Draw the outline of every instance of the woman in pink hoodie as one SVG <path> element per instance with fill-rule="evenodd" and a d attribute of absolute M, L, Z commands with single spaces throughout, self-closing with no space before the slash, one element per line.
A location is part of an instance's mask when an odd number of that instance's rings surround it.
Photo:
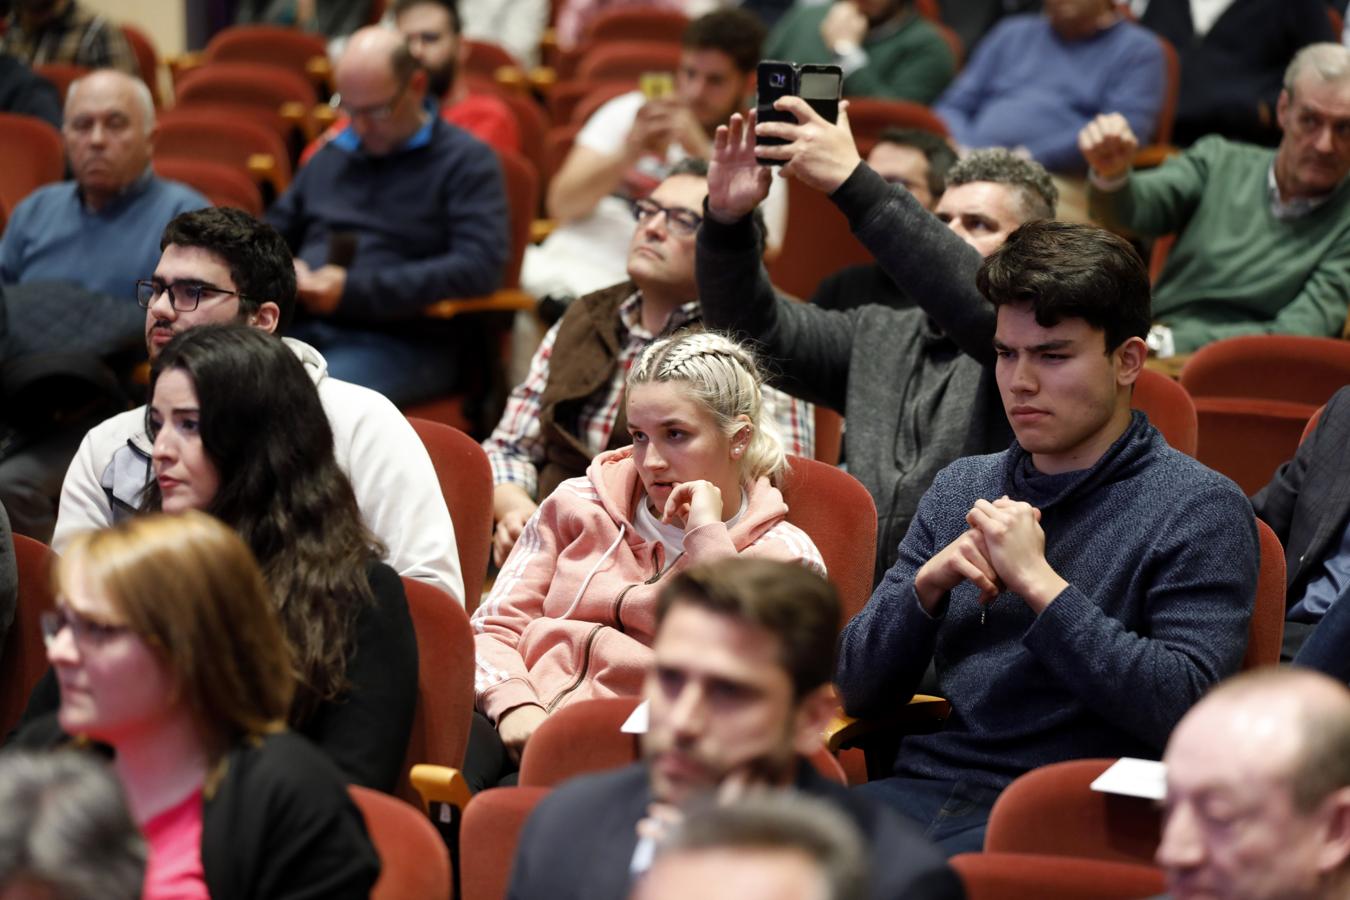
<path fill-rule="evenodd" d="M 633 446 L 597 455 L 584 478 L 566 480 L 541 505 L 522 532 L 488 596 L 473 614 L 476 645 L 476 705 L 486 720 L 479 720 L 466 769 L 472 788 L 494 783 L 512 768 L 530 735 L 550 713 L 567 703 L 586 698 L 638 694 L 651 657 L 656 599 L 668 576 L 690 565 L 742 554 L 797 561 L 824 573 L 824 563 L 808 535 L 784 520 L 788 509 L 776 485 L 786 469 L 786 456 L 771 417 L 763 414 L 760 375 L 750 352 L 717 332 L 698 332 L 658 341 L 646 350 L 628 374 L 626 415 Z M 500 745 L 485 722 L 495 723 Z"/>

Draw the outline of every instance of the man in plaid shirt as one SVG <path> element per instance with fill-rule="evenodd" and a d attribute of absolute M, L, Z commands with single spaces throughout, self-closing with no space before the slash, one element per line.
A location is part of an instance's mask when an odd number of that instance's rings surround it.
<path fill-rule="evenodd" d="M 50 63 L 63 63 L 91 68 L 113 68 L 139 77 L 139 67 L 133 50 L 119 27 L 108 19 L 84 8 L 75 0 L 26 0 L 15 4 L 6 21 L 7 28 L 0 28 L 0 48 L 33 66 Z"/>
<path fill-rule="evenodd" d="M 702 327 L 694 270 L 694 246 L 707 189 L 705 161 L 693 159 L 681 162 L 647 199 L 635 204 L 636 228 L 626 264 L 631 281 L 587 295 L 571 304 L 563 318 L 548 331 L 535 354 L 525 380 L 513 390 L 499 424 L 483 446 L 491 463 L 494 481 L 494 558 L 501 565 L 537 505 L 563 479 L 580 475 L 596 453 L 630 443 L 622 407 L 624 383 L 630 366 L 650 343 L 685 327 Z M 788 453 L 809 457 L 814 453 L 813 410 L 809 404 L 768 388 L 763 392 L 767 408 L 781 430 Z"/>

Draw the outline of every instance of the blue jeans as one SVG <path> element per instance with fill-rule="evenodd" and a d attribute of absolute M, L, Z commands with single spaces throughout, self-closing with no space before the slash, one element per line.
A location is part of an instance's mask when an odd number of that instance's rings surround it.
<path fill-rule="evenodd" d="M 458 373 L 458 348 L 454 342 L 437 338 L 421 339 L 378 331 L 361 330 L 319 320 L 308 320 L 295 324 L 287 334 L 311 345 L 324 356 L 331 376 L 376 390 L 401 407 L 450 393 L 455 386 Z"/>
<path fill-rule="evenodd" d="M 1293 665 L 1315 669 L 1343 682 L 1350 683 L 1350 653 L 1347 649 L 1350 645 L 1350 596 L 1342 595 L 1337 598 L 1312 630 L 1293 659 Z"/>
<path fill-rule="evenodd" d="M 888 806 L 919 825 L 927 838 L 935 844 L 949 857 L 958 853 L 982 851 L 989 813 L 1000 792 L 996 789 L 974 785 L 964 781 L 950 781 L 896 776 L 868 782 L 854 789 Z"/>

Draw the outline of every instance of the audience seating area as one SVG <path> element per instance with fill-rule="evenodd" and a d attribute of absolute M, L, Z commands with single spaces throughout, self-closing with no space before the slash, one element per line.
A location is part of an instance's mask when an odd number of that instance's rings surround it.
<path fill-rule="evenodd" d="M 507 389 L 511 314 L 535 311 L 535 300 L 520 289 L 520 270 L 527 247 L 549 232 L 543 198 L 583 123 L 602 103 L 637 87 L 642 73 L 677 70 L 686 16 L 678 11 L 621 7 L 601 13 L 578 48 L 566 52 L 545 41 L 542 67 L 528 71 L 502 47 L 471 40 L 464 74 L 472 92 L 496 94 L 511 108 L 521 133 L 522 152 L 498 151 L 510 207 L 510 251 L 500 289 L 486 297 L 443 299 L 424 310 L 428 318 L 476 317 L 491 364 L 475 375 L 468 393 L 435 399 L 405 410 L 431 457 L 453 521 L 466 593 L 465 609 L 425 583 L 403 579 L 419 651 L 418 705 L 397 798 L 352 786 L 384 867 L 372 898 L 495 900 L 505 895 L 514 845 L 529 811 L 557 784 L 573 775 L 626 765 L 639 758 L 639 740 L 618 730 L 638 704 L 632 697 L 585 701 L 560 709 L 533 736 L 520 762 L 520 785 L 471 795 L 461 776 L 473 708 L 474 637 L 468 620 L 488 575 L 493 521 L 491 470 L 477 439 L 495 422 Z M 217 205 L 239 207 L 259 217 L 292 181 L 302 149 L 332 121 L 332 69 L 323 38 L 282 27 L 238 26 L 220 31 L 202 51 L 165 60 L 141 29 L 122 25 L 159 111 L 153 166 L 159 175 L 195 186 Z M 1233 479 L 1248 496 L 1261 489 L 1314 426 L 1322 407 L 1350 378 L 1350 340 L 1261 335 L 1223 340 L 1199 350 L 1181 367 L 1153 362 L 1137 382 L 1133 399 L 1173 447 Z M 1090 791 L 1088 784 L 1115 760 L 1091 759 L 1049 765 L 1016 779 L 995 804 L 982 854 L 961 854 L 952 861 L 972 900 L 1148 897 L 1165 891 L 1162 873 L 1153 863 L 1162 814 L 1151 802 Z M 813 538 L 841 595 L 845 623 L 871 595 L 877 527 L 876 507 L 866 488 L 838 464 L 843 417 L 818 409 L 816 459 L 793 458 L 783 492 L 791 521 Z M 798 298 L 809 298 L 823 278 L 844 266 L 872 260 L 828 197 L 793 180 L 788 182 L 788 224 L 782 248 L 766 263 L 775 286 Z M 0 734 L 12 728 L 47 665 L 37 617 L 54 602 L 48 581 L 54 553 L 40 542 L 14 535 L 20 581 L 18 610 L 0 657 Z M 0 113 L 0 229 L 25 195 L 64 176 L 60 132 L 38 119 Z M 1276 533 L 1260 521 L 1261 568 L 1244 670 L 1278 664 L 1285 614 L 1285 556 Z M 946 136 L 946 126 L 929 107 L 907 102 L 852 97 L 848 117 L 864 156 L 888 126 L 913 127 Z M 821 773 L 843 784 L 868 777 L 857 748 L 878 725 L 839 717 L 811 761 Z M 1167 66 L 1167 102 L 1143 159 L 1157 160 L 1168 153 L 1181 79 L 1176 48 L 1159 36 Z M 949 708 L 942 698 L 918 695 L 885 726 L 906 731 L 939 727 Z M 941 19 L 937 0 L 917 0 L 918 12 L 935 21 L 960 60 L 968 49 Z M 87 69 L 49 63 L 36 69 L 62 92 Z M 434 823 L 445 821 L 443 804 L 459 810 L 458 846 L 448 847 Z M 1150 268 L 1156 278 L 1170 243 L 1155 242 Z"/>

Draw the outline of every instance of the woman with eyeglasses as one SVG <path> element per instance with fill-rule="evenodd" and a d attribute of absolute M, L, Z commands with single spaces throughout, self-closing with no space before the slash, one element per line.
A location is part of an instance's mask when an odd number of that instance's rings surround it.
<path fill-rule="evenodd" d="M 473 789 L 489 786 L 510 775 L 534 730 L 556 709 L 581 698 L 638 695 L 650 660 L 657 595 L 670 576 L 692 564 L 741 555 L 795 561 L 824 572 L 824 564 L 810 537 L 785 520 L 787 508 L 777 485 L 788 468 L 782 442 L 761 398 L 762 377 L 749 350 L 714 332 L 687 332 L 653 343 L 632 366 L 626 385 L 626 419 L 633 446 L 596 455 L 585 476 L 564 481 L 538 508 L 515 543 L 489 595 L 474 612 L 477 718 L 464 773 Z"/>
<path fill-rule="evenodd" d="M 293 656 L 272 604 L 271 593 L 247 547 L 231 529 L 206 514 L 190 511 L 174 516 L 145 516 L 77 537 L 55 568 L 56 608 L 42 617 L 48 656 L 60 685 L 59 722 L 64 732 L 109 746 L 132 816 L 145 836 L 149 851 L 143 898 L 209 898 L 368 897 L 380 864 L 337 768 L 308 742 L 285 728 L 295 686 Z"/>

